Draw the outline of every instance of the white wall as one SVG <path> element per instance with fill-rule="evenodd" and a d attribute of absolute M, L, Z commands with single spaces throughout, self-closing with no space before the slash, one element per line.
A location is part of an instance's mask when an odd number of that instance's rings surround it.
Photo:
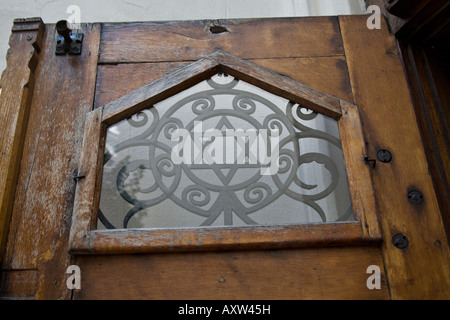
<path fill-rule="evenodd" d="M 71 15 L 66 12 L 69 5 L 78 5 L 81 10 L 81 22 L 107 22 L 140 21 L 183 20 L 209 19 L 246 18 L 269 17 L 308 16 L 358 14 L 365 14 L 364 0 L 0 0 L 0 71 L 6 67 L 5 57 L 8 46 L 8 41 L 13 21 L 16 18 L 41 17 L 45 23 L 54 23 L 62 19 L 67 19 Z"/>

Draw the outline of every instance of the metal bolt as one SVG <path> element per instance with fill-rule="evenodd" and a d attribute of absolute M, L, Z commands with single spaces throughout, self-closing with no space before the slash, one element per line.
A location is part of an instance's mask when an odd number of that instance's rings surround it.
<path fill-rule="evenodd" d="M 392 159 L 392 154 L 387 150 L 380 150 L 377 154 L 378 160 L 384 163 L 389 163 Z"/>
<path fill-rule="evenodd" d="M 376 160 L 372 159 L 371 159 L 367 156 L 365 156 L 363 160 L 365 164 L 371 164 L 371 165 L 374 169 L 376 166 Z"/>
<path fill-rule="evenodd" d="M 409 241 L 407 237 L 405 235 L 401 234 L 397 234 L 393 236 L 392 241 L 394 245 L 395 246 L 400 249 L 404 249 L 409 245 Z"/>
<path fill-rule="evenodd" d="M 33 37 L 32 35 L 27 35 L 26 39 L 28 40 L 26 41 L 30 41 L 34 38 Z"/>
<path fill-rule="evenodd" d="M 408 192 L 408 198 L 409 202 L 415 205 L 419 205 L 423 203 L 424 199 L 424 198 L 423 194 L 419 191 L 414 189 Z"/>
<path fill-rule="evenodd" d="M 73 180 L 77 182 L 81 179 L 83 179 L 87 177 L 84 175 L 74 175 L 73 179 L 75 179 Z"/>

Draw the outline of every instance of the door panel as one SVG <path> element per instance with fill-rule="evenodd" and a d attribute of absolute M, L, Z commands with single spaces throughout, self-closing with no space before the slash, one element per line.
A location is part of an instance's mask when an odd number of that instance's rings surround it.
<path fill-rule="evenodd" d="M 405 299 L 417 299 L 429 297 L 444 298 L 449 296 L 449 286 L 444 286 L 442 281 L 447 282 L 450 278 L 448 242 L 423 147 L 406 81 L 400 61 L 398 47 L 392 36 L 386 30 L 374 33 L 361 31 L 365 22 L 364 17 L 340 17 L 341 27 L 355 102 L 363 109 L 362 118 L 366 138 L 369 143 L 369 155 L 376 155 L 379 150 L 386 149 L 392 151 L 393 161 L 387 164 L 377 163 L 378 167 L 373 173 L 379 216 L 384 235 L 383 254 L 392 296 Z M 411 244 L 404 250 L 397 249 L 393 244 L 392 238 L 397 234 L 404 234 Z M 408 199 L 408 193 L 412 190 L 419 190 L 423 195 L 424 201 L 419 204 L 412 204 Z M 364 50 L 357 50 L 359 44 L 364 43 Z"/>
<path fill-rule="evenodd" d="M 1 268 L 2 276 L 1 296 L 41 299 L 130 299 L 369 299 L 450 298 L 449 251 L 417 125 L 395 40 L 384 24 L 381 30 L 367 30 L 365 16 L 240 20 L 220 21 L 223 32 L 212 34 L 209 21 L 83 25 L 84 39 L 82 56 L 55 56 L 55 25 L 45 25 L 45 35 L 35 73 L 36 84 L 34 89 L 11 217 L 8 239 Z M 73 177 L 78 175 L 85 117 L 87 113 L 167 75 L 180 68 L 217 51 L 223 50 L 336 97 L 358 105 L 366 141 L 367 157 L 377 164 L 371 170 L 374 182 L 374 194 L 383 236 L 382 243 L 268 250 L 218 250 L 211 252 L 146 253 L 137 255 L 71 255 L 68 251 L 69 231 L 71 226 L 76 182 Z M 81 269 L 82 290 L 74 290 L 74 295 L 66 286 L 66 267 L 76 263 Z M 381 268 L 381 288 L 369 290 L 366 284 L 368 277 L 367 268 L 373 264 Z M 406 195 L 413 186 L 423 192 L 425 200 L 421 205 L 413 206 Z M 409 245 L 404 249 L 395 248 L 391 239 L 396 233 L 408 237 Z M 387 164 L 377 161 L 377 152 L 384 148 L 392 152 L 393 160 Z M 31 286 L 12 285 L 6 279 L 29 279 Z"/>
<path fill-rule="evenodd" d="M 335 56 L 314 57 L 298 58 L 292 58 L 254 59 L 248 60 L 260 66 L 288 76 L 297 81 L 316 89 L 330 94 L 345 101 L 353 102 L 353 95 L 351 89 L 345 57 L 341 55 Z M 107 64 L 100 64 L 98 68 L 95 107 L 99 107 L 111 102 L 151 82 L 159 79 L 172 73 L 179 68 L 187 65 L 191 62 L 181 62 L 167 63 L 151 62 L 153 63 Z M 116 81 L 118 76 L 128 81 Z M 326 78 L 321 75 L 327 74 Z"/>
<path fill-rule="evenodd" d="M 65 272 L 72 258 L 68 253 L 68 240 L 75 187 L 73 176 L 77 174 L 82 138 L 84 115 L 91 110 L 93 103 L 100 31 L 100 25 L 90 25 L 83 29 L 86 37 L 83 44 L 83 54 L 79 56 L 55 56 L 55 32 L 54 25 L 46 25 L 43 43 L 39 55 L 39 63 L 35 72 L 36 81 L 30 109 L 29 118 L 16 190 L 6 250 L 1 270 L 27 270 L 26 274 L 30 274 L 29 270 L 37 270 L 38 285 L 33 285 L 34 290 L 27 290 L 28 297 L 40 299 L 69 299 L 71 295 L 65 284 L 67 276 Z M 14 290 L 9 290 L 4 296 L 15 297 Z M 25 32 L 21 41 L 27 41 Z"/>
<path fill-rule="evenodd" d="M 83 256 L 76 261 L 82 267 L 84 287 L 74 295 L 76 299 L 197 299 L 201 300 L 216 299 L 287 299 L 385 299 L 389 298 L 385 277 L 381 277 L 381 290 L 369 290 L 366 286 L 367 277 L 366 270 L 369 265 L 382 265 L 381 248 L 371 247 L 359 247 L 357 248 L 320 248 L 312 249 L 240 251 L 155 254 L 151 255 Z"/>
<path fill-rule="evenodd" d="M 246 60 L 256 59 L 335 56 L 344 54 L 341 36 L 337 17 L 319 17 L 317 18 L 301 18 L 224 20 L 219 22 L 206 21 L 166 22 L 126 24 L 104 24 L 102 31 L 102 46 L 100 54 L 99 63 L 106 64 L 127 63 L 196 61 L 220 49 L 233 55 Z M 209 30 L 216 25 L 222 26 L 223 32 L 219 33 L 214 33 Z"/>

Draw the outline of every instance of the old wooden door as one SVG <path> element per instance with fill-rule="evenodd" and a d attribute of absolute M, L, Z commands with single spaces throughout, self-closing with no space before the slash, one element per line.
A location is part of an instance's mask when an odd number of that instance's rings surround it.
<path fill-rule="evenodd" d="M 367 299 L 450 298 L 449 247 L 437 202 L 395 38 L 384 23 L 379 31 L 367 29 L 366 16 L 104 24 L 84 24 L 81 54 L 56 54 L 57 39 L 54 25 L 42 23 L 41 19 L 22 19 L 14 21 L 7 66 L 1 81 L 1 240 L 1 297 L 31 299 Z M 143 109 L 143 104 L 156 103 L 207 79 L 215 73 L 225 73 L 338 120 L 355 219 L 350 222 L 220 228 L 96 230 L 106 127 Z M 67 269 L 72 265 L 79 266 L 81 290 L 71 286 L 74 269 Z M 194 195 L 194 203 L 203 203 Z"/>

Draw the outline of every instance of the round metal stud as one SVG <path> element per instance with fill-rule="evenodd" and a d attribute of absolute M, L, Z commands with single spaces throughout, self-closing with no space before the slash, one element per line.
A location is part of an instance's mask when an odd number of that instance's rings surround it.
<path fill-rule="evenodd" d="M 380 150 L 377 154 L 378 160 L 384 163 L 389 163 L 392 159 L 392 155 L 389 151 L 385 150 Z"/>
<path fill-rule="evenodd" d="M 394 245 L 395 246 L 400 249 L 404 249 L 409 245 L 409 241 L 407 237 L 405 235 L 401 234 L 397 234 L 393 236 L 392 241 Z"/>
<path fill-rule="evenodd" d="M 415 205 L 419 205 L 423 203 L 424 199 L 424 198 L 423 194 L 419 191 L 414 189 L 415 190 L 410 190 L 408 193 L 408 198 L 409 202 Z"/>

